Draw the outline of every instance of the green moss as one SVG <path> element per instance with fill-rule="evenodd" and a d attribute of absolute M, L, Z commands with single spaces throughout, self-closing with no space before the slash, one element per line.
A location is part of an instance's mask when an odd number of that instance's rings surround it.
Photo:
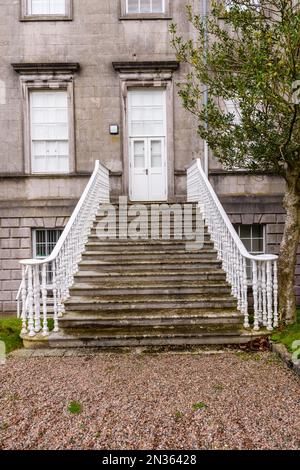
<path fill-rule="evenodd" d="M 242 351 L 236 351 L 234 354 L 239 358 L 244 361 L 252 360 L 257 361 L 261 360 L 261 357 L 259 353 L 248 352 Z"/>
<path fill-rule="evenodd" d="M 183 413 L 181 411 L 177 410 L 175 413 L 175 421 L 179 421 L 183 416 Z"/>
<path fill-rule="evenodd" d="M 292 345 L 294 341 L 299 340 L 300 340 L 300 310 L 298 310 L 297 315 L 297 323 L 288 326 L 283 329 L 278 329 L 271 337 L 272 341 L 277 342 L 284 344 L 289 351 L 292 352 Z"/>
<path fill-rule="evenodd" d="M 4 341 L 6 348 L 6 354 L 16 349 L 22 348 L 23 344 L 20 335 L 22 325 L 20 319 L 12 318 L 0 318 L 0 341 Z"/>
<path fill-rule="evenodd" d="M 202 402 L 197 402 L 199 403 L 196 403 L 192 405 L 192 409 L 195 411 L 202 409 L 207 408 L 207 405 L 206 404 Z"/>
<path fill-rule="evenodd" d="M 82 407 L 80 403 L 75 401 L 71 401 L 68 406 L 68 411 L 72 414 L 78 414 L 82 411 Z"/>

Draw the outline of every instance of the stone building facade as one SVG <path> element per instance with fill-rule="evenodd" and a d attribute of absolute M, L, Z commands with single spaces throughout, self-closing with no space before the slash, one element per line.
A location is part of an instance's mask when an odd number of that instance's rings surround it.
<path fill-rule="evenodd" d="M 185 201 L 186 169 L 195 157 L 203 158 L 203 142 L 197 137 L 196 124 L 191 116 L 183 109 L 177 94 L 176 84 L 185 79 L 186 67 L 176 63 L 174 53 L 170 44 L 169 25 L 174 21 L 185 37 L 191 37 L 193 32 L 186 18 L 183 0 L 40 0 L 2 0 L 0 25 L 0 315 L 15 312 L 15 298 L 21 277 L 19 260 L 44 254 L 51 249 L 72 211 L 84 188 L 93 169 L 95 160 L 100 160 L 110 171 L 112 197 L 123 195 L 133 196 L 131 161 L 140 161 L 139 148 L 151 148 L 153 161 L 165 162 L 165 169 L 160 176 L 158 187 L 165 185 L 161 196 L 149 189 L 148 200 Z M 283 181 L 264 175 L 250 176 L 242 172 L 225 172 L 211 155 L 208 164 L 210 178 L 228 213 L 243 237 L 252 243 L 254 251 L 277 253 L 284 221 L 282 203 Z M 297 290 L 300 298 L 300 264 L 298 265 Z M 192 0 L 194 8 L 199 8 L 200 0 Z M 137 180 L 137 187 L 144 188 L 143 180 Z M 137 199 L 147 199 L 143 193 L 137 193 Z M 148 112 L 152 115 L 148 120 L 144 117 Z"/>

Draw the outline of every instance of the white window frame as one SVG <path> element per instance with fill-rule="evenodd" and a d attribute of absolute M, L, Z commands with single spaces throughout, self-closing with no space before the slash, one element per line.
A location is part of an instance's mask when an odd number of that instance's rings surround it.
<path fill-rule="evenodd" d="M 231 99 L 228 99 L 224 100 L 225 109 L 227 114 L 233 114 L 234 116 L 234 124 L 237 125 L 241 124 L 241 117 L 242 119 L 241 110 L 238 101 Z"/>
<path fill-rule="evenodd" d="M 61 15 L 61 14 L 31 14 L 30 1 L 32 0 L 20 0 L 21 4 L 20 21 L 71 21 L 73 18 L 73 0 L 65 0 L 65 14 Z"/>
<path fill-rule="evenodd" d="M 155 13 L 164 14 L 165 12 L 165 0 L 160 0 L 162 3 L 162 11 L 158 12 L 153 12 L 153 0 L 147 0 L 150 1 L 150 11 L 144 12 L 141 11 L 141 1 L 143 0 L 137 0 L 138 2 L 138 7 L 139 11 L 135 12 L 129 12 L 129 2 L 132 0 L 126 0 L 126 13 L 129 14 L 131 13 L 136 14 L 144 14 L 142 13 L 151 14 Z"/>
<path fill-rule="evenodd" d="M 56 231 L 57 233 L 60 232 L 56 242 L 57 243 L 64 229 L 59 227 L 52 228 L 42 227 L 40 228 L 36 228 L 32 229 L 32 248 L 33 258 L 36 259 L 44 259 L 48 257 L 51 253 L 52 252 L 50 252 L 44 256 L 37 256 L 37 236 L 36 236 L 38 231 L 45 231 L 43 232 L 48 233 L 51 231 Z M 47 239 L 46 242 L 46 246 L 49 245 L 49 241 Z"/>
<path fill-rule="evenodd" d="M 225 7 L 226 11 L 230 11 L 230 10 L 233 6 L 232 1 L 230 0 L 225 0 Z M 260 8 L 260 0 L 251 0 L 251 5 L 257 9 L 258 11 Z M 248 8 L 245 6 L 240 5 L 243 10 L 245 10 Z"/>
<path fill-rule="evenodd" d="M 248 250 L 248 248 L 246 248 L 249 252 L 250 254 L 255 255 L 265 254 L 266 252 L 266 225 L 264 224 L 234 224 L 234 227 L 237 233 L 243 244 L 243 239 L 244 241 L 245 237 L 241 238 L 240 233 L 240 228 L 243 226 L 247 226 L 251 227 L 250 237 L 246 239 L 251 240 L 251 246 L 252 248 L 253 239 L 261 239 L 261 237 L 253 237 L 253 226 L 262 226 L 263 230 L 263 234 L 262 238 L 263 244 L 263 249 L 262 251 L 258 251 Z M 251 260 L 247 260 L 246 264 L 247 268 L 247 277 L 249 285 L 251 285 L 252 273 L 252 264 Z"/>
<path fill-rule="evenodd" d="M 245 226 L 250 227 L 250 237 L 247 237 L 247 239 L 251 240 L 251 246 L 254 239 L 258 239 L 262 239 L 263 243 L 263 250 L 261 251 L 257 251 L 249 250 L 249 254 L 250 253 L 254 255 L 259 254 L 264 254 L 266 251 L 266 225 L 264 224 L 234 224 L 234 226 L 237 232 L 240 239 L 242 240 L 240 233 L 240 231 L 241 227 Z M 260 237 L 253 237 L 253 226 L 261 226 L 263 230 L 263 233 L 262 238 Z"/>
<path fill-rule="evenodd" d="M 49 91 L 62 90 L 67 91 L 68 103 L 68 119 L 69 151 L 69 174 L 75 173 L 75 132 L 74 117 L 73 76 L 48 76 L 46 75 L 42 77 L 26 75 L 21 77 L 23 105 L 24 146 L 24 169 L 26 174 L 37 174 L 32 172 L 31 131 L 30 102 L 30 93 L 34 90 L 51 90 Z M 53 173 L 42 173 L 49 176 Z"/>
<path fill-rule="evenodd" d="M 142 12 L 130 13 L 128 7 L 128 0 L 120 0 L 120 20 L 135 19 L 151 20 L 156 19 L 172 19 L 172 0 L 163 0 L 163 12 Z"/>
<path fill-rule="evenodd" d="M 51 252 L 47 254 L 44 256 L 37 256 L 37 244 L 36 246 L 37 240 L 37 231 L 43 231 L 47 233 L 50 231 L 53 231 L 60 232 L 56 242 L 57 243 L 64 229 L 65 228 L 57 227 L 52 228 L 44 227 L 39 227 L 41 228 L 36 228 L 32 229 L 32 238 L 31 236 L 32 242 L 32 254 L 34 259 L 37 259 L 41 260 L 47 258 L 51 253 Z M 53 278 L 52 275 L 53 270 L 51 265 L 47 265 L 46 272 L 46 276 L 47 289 L 51 290 Z M 50 242 L 46 240 L 46 245 Z"/>
<path fill-rule="evenodd" d="M 62 89 L 60 90 L 31 90 L 29 95 L 30 117 L 30 121 L 31 143 L 30 147 L 31 149 L 31 168 L 33 174 L 68 174 L 69 172 L 70 157 L 69 146 L 69 127 L 67 130 L 67 138 L 63 139 L 50 139 L 42 138 L 44 139 L 33 138 L 32 134 L 33 126 L 34 124 L 32 120 L 33 98 L 33 93 L 48 93 L 46 92 L 55 93 L 64 93 L 68 102 L 67 90 Z M 67 142 L 68 151 L 65 157 L 67 157 L 67 169 L 63 171 L 63 170 L 60 171 L 53 168 L 51 170 L 43 172 L 37 170 L 34 165 L 34 155 L 33 151 L 34 147 L 34 142 L 44 142 L 45 151 L 47 147 L 47 143 L 54 142 L 58 143 L 59 142 Z M 41 156 L 47 160 L 47 152 Z M 68 113 L 68 103 L 66 109 Z M 69 118 L 69 116 L 66 117 Z"/>

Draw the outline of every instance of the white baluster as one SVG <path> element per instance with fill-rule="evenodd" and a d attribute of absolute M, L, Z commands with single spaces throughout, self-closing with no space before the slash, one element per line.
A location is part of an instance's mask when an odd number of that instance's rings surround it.
<path fill-rule="evenodd" d="M 274 320 L 273 324 L 274 328 L 277 328 L 278 326 L 278 274 L 277 261 L 274 261 Z"/>
<path fill-rule="evenodd" d="M 21 314 L 22 322 L 22 327 L 21 334 L 24 335 L 27 333 L 27 314 L 26 301 L 27 297 L 26 278 L 26 268 L 23 264 L 22 267 L 22 287 L 21 291 L 22 297 L 22 316 Z"/>
<path fill-rule="evenodd" d="M 253 274 L 252 273 L 253 279 L 253 294 L 254 312 L 254 330 L 258 331 L 259 330 L 259 326 L 258 307 L 258 288 L 257 263 L 254 259 L 252 262 L 252 266 Z"/>
<path fill-rule="evenodd" d="M 64 287 L 65 277 L 63 274 L 62 268 L 62 264 L 61 260 L 62 256 L 60 254 L 57 259 L 55 264 L 56 268 L 56 279 L 55 277 L 56 283 L 57 304 L 57 314 L 58 318 L 62 317 L 64 309 L 63 305 Z"/>
<path fill-rule="evenodd" d="M 267 261 L 267 310 L 268 314 L 267 319 L 267 329 L 271 331 L 272 329 L 273 331 L 273 315 L 272 294 L 272 265 L 271 261 Z"/>
<path fill-rule="evenodd" d="M 259 323 L 261 324 L 263 323 L 262 312 L 263 308 L 262 310 L 262 263 L 258 262 L 257 264 L 258 268 L 258 315 Z"/>
<path fill-rule="evenodd" d="M 35 332 L 37 333 L 41 330 L 40 309 L 40 299 L 41 301 L 40 294 L 40 290 L 39 269 L 39 265 L 35 265 L 33 269 L 34 292 L 34 298 L 35 318 Z"/>
<path fill-rule="evenodd" d="M 263 310 L 262 312 L 263 324 L 266 328 L 267 324 L 267 299 L 266 280 L 266 261 L 262 262 L 262 305 Z"/>
<path fill-rule="evenodd" d="M 242 283 L 243 275 L 242 266 L 240 261 L 240 257 L 237 248 L 236 250 L 236 278 L 237 292 L 238 304 L 238 308 L 242 313 L 243 311 L 243 306 L 244 308 L 243 300 Z"/>
<path fill-rule="evenodd" d="M 47 304 L 47 265 L 46 263 L 42 265 L 42 296 L 43 316 L 43 331 L 42 335 L 46 337 L 49 333 L 48 323 Z"/>
<path fill-rule="evenodd" d="M 28 324 L 29 336 L 31 337 L 35 336 L 34 321 L 34 309 L 33 282 L 33 276 L 32 267 L 30 264 L 28 267 Z"/>
<path fill-rule="evenodd" d="M 54 321 L 54 332 L 58 332 L 59 331 L 58 322 L 58 309 L 57 292 L 57 288 L 56 269 L 56 265 L 55 260 L 52 264 L 53 287 L 53 303 L 54 315 L 53 313 Z"/>
<path fill-rule="evenodd" d="M 242 278 L 243 288 L 243 299 L 244 321 L 244 325 L 245 329 L 250 327 L 249 321 L 248 304 L 248 286 L 247 271 L 247 267 L 246 260 L 244 257 L 240 257 L 242 258 L 243 280 Z"/>

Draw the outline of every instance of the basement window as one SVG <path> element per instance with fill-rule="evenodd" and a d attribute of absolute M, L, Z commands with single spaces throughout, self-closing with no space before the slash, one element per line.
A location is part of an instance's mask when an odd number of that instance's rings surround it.
<path fill-rule="evenodd" d="M 51 254 L 59 239 L 64 229 L 33 229 L 33 257 L 36 258 L 43 259 L 47 257 Z"/>
<path fill-rule="evenodd" d="M 34 229 L 32 233 L 32 239 L 33 257 L 37 259 L 44 259 L 50 256 L 58 241 L 64 229 L 60 229 L 54 228 L 56 229 Z M 47 268 L 47 284 L 51 286 L 53 278 L 52 271 L 52 266 L 48 265 Z"/>
<path fill-rule="evenodd" d="M 266 239 L 265 235 L 266 231 L 265 229 L 265 225 L 259 224 L 235 224 L 234 227 L 239 237 L 250 254 L 255 255 L 265 254 L 265 248 L 266 244 L 265 239 Z M 247 260 L 247 278 L 250 280 L 252 277 L 252 265 L 251 260 Z"/>

